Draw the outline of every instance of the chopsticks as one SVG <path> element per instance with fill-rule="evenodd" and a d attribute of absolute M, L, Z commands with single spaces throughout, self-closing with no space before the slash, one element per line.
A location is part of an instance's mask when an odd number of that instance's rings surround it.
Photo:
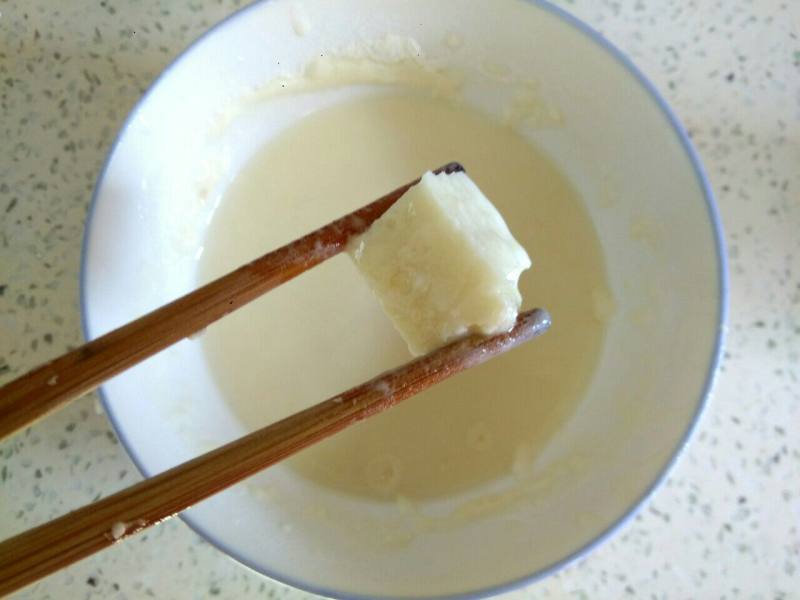
<path fill-rule="evenodd" d="M 412 186 L 418 183 L 418 179 L 400 187 L 365 206 L 247 264 L 224 276 L 182 297 L 41 366 L 0 388 L 0 440 L 33 422 L 66 402 L 94 389 L 106 380 L 179 341 L 202 330 L 212 323 L 269 291 L 344 250 L 350 238 L 363 232 Z M 459 163 L 451 162 L 434 171 L 450 173 L 465 170 Z"/>
<path fill-rule="evenodd" d="M 490 337 L 472 336 L 455 342 L 318 404 L 113 495 L 0 543 L 0 595 L 8 594 L 32 582 L 109 546 L 139 531 L 162 521 L 225 488 L 348 426 L 380 412 L 442 380 L 463 370 L 480 364 L 543 333 L 550 325 L 550 318 L 545 310 L 536 309 L 520 314 L 512 331 Z"/>
<path fill-rule="evenodd" d="M 168 518 L 308 446 L 393 405 L 458 372 L 480 364 L 543 333 L 550 327 L 550 315 L 540 308 L 520 314 L 514 327 L 508 332 L 489 337 L 471 336 L 457 341 L 329 399 L 117 493 L 0 543 L 0 595 L 5 595 Z M 342 251 L 352 236 L 362 233 L 410 188 L 419 178 L 365 206 L 289 244 L 267 254 L 209 284 L 40 367 L 0 388 L 0 439 L 77 396 L 91 390 L 105 380 L 216 321 L 259 296 Z M 463 170 L 459 163 L 450 163 L 434 171 L 450 173 Z"/>

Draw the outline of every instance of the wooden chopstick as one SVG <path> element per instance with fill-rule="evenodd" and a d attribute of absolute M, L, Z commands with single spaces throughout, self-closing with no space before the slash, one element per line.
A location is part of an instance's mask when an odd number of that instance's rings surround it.
<path fill-rule="evenodd" d="M 520 314 L 512 331 L 490 337 L 473 336 L 455 342 L 327 400 L 113 495 L 0 543 L 0 595 L 8 594 L 32 582 L 109 546 L 143 529 L 160 522 L 227 487 L 350 425 L 378 413 L 444 379 L 463 370 L 477 365 L 541 334 L 551 325 L 547 311 L 536 309 Z"/>
<path fill-rule="evenodd" d="M 94 389 L 106 380 L 188 336 L 200 331 L 212 323 L 294 277 L 341 252 L 350 238 L 363 232 L 412 186 L 418 183 L 419 178 L 398 188 L 375 201 L 243 266 L 228 274 L 142 317 L 102 336 L 33 370 L 0 388 L 0 439 L 35 421 L 62 404 Z M 460 164 L 452 162 L 434 171 L 450 173 L 464 170 Z"/>

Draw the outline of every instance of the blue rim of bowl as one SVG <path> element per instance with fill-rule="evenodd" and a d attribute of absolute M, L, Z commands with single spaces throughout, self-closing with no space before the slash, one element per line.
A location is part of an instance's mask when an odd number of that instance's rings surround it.
<path fill-rule="evenodd" d="M 627 56 L 597 31 L 573 15 L 545 0 L 526 0 L 531 4 L 544 10 L 557 17 L 580 32 L 619 62 L 626 70 L 648 93 L 673 129 L 690 161 L 703 193 L 714 237 L 719 271 L 719 315 L 714 349 L 703 389 L 690 424 L 658 476 L 643 494 L 626 509 L 623 515 L 594 538 L 575 551 L 550 565 L 527 576 L 499 585 L 464 593 L 430 597 L 437 600 L 472 600 L 515 590 L 544 579 L 584 557 L 633 519 L 645 503 L 666 478 L 686 447 L 707 405 L 721 358 L 728 313 L 728 272 L 722 225 L 711 187 L 696 151 L 681 123 L 662 95 Z M 199 37 L 176 57 L 150 85 L 126 118 L 101 168 L 89 205 L 81 252 L 80 271 L 80 304 L 82 329 L 85 339 L 89 339 L 86 299 L 86 264 L 89 247 L 89 241 L 98 194 L 110 162 L 127 129 L 153 90 L 185 56 L 208 37 L 234 20 L 242 17 L 269 0 L 258 0 L 223 19 Z M 278 582 L 314 594 L 346 600 L 404 600 L 410 597 L 366 596 L 317 587 L 254 565 L 234 549 L 216 539 L 189 515 L 180 513 L 180 518 L 196 533 L 216 548 L 246 567 Z M 104 389 L 100 388 L 98 392 L 105 411 L 121 443 L 140 472 L 146 477 L 153 476 L 144 467 L 132 446 L 125 437 L 109 404 Z"/>

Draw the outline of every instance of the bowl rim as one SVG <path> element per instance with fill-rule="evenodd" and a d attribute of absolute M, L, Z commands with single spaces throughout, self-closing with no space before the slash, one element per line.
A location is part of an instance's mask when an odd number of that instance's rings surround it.
<path fill-rule="evenodd" d="M 729 288 L 727 260 L 722 222 L 709 180 L 688 134 L 665 98 L 628 56 L 592 27 L 577 17 L 547 0 L 524 0 L 527 4 L 544 10 L 579 32 L 618 62 L 645 91 L 665 118 L 680 142 L 702 191 L 714 240 L 719 294 L 717 305 L 718 315 L 714 344 L 707 374 L 690 423 L 658 475 L 641 495 L 607 528 L 574 551 L 549 565 L 530 574 L 504 583 L 463 593 L 427 596 L 437 600 L 470 600 L 513 591 L 542 580 L 583 558 L 607 540 L 636 516 L 644 505 L 665 480 L 685 450 L 706 408 L 719 369 L 728 317 Z M 160 82 L 187 56 L 208 37 L 271 0 L 257 0 L 235 11 L 208 29 L 177 55 L 149 85 L 124 120 L 103 162 L 88 205 L 80 256 L 79 279 L 81 329 L 85 340 L 91 339 L 88 322 L 87 289 L 87 260 L 90 253 L 95 211 L 99 194 L 110 163 L 128 128 Z M 408 596 L 382 596 L 354 594 L 309 584 L 281 573 L 257 567 L 233 548 L 217 539 L 189 514 L 180 513 L 179 517 L 199 536 L 243 566 L 274 581 L 314 594 L 346 600 L 407 600 Z M 132 446 L 123 433 L 103 387 L 97 390 L 106 414 L 121 444 L 140 473 L 147 478 L 153 475 L 144 467 Z"/>

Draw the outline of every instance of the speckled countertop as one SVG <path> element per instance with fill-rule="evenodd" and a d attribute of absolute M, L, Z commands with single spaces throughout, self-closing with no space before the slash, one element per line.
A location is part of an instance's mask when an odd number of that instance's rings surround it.
<path fill-rule="evenodd" d="M 800 206 L 800 4 L 795 0 L 561 0 L 557 3 L 590 23 L 628 53 L 662 90 L 690 131 L 710 176 L 721 210 L 730 250 L 731 284 L 729 336 L 715 395 L 698 434 L 668 480 L 636 518 L 611 541 L 559 575 L 506 598 L 800 598 Z M 74 0 L 64 2 L 2 0 L 0 10 L 0 383 L 80 342 L 77 282 L 80 246 L 88 201 L 102 160 L 126 114 L 154 76 L 197 35 L 237 8 L 238 1 Z M 5 538 L 140 479 L 92 396 L 88 396 L 0 446 L 0 537 Z M 50 577 L 19 595 L 26 598 L 309 598 L 304 594 L 270 582 L 242 568 L 198 538 L 177 519 Z"/>

